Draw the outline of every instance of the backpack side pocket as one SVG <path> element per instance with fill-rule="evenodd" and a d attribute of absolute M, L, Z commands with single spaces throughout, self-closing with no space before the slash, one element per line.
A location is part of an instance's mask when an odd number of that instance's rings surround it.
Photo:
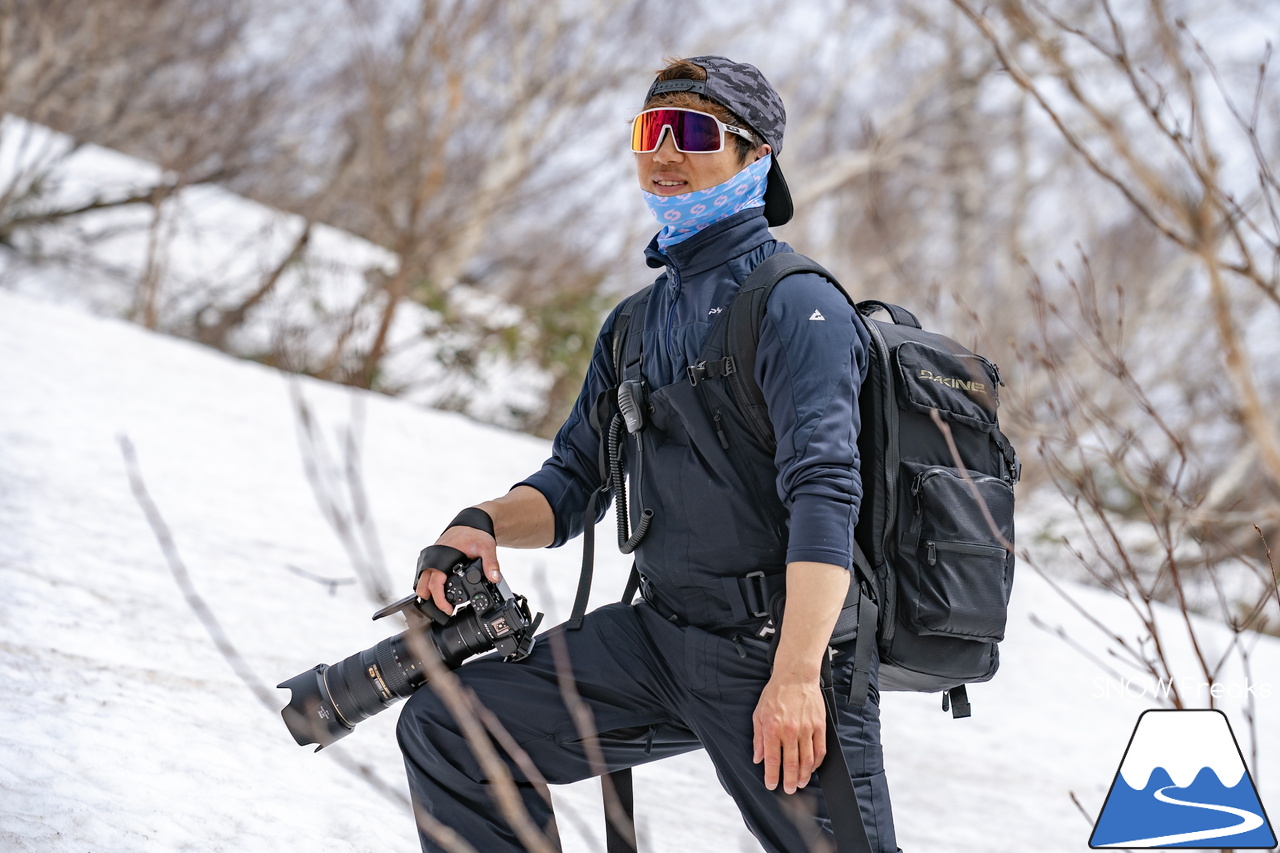
<path fill-rule="evenodd" d="M 899 582 L 903 620 L 917 634 L 951 636 L 969 639 L 1000 640 L 1004 637 L 1013 571 L 1013 555 L 1009 547 L 1013 539 L 1013 487 L 1009 482 L 994 476 L 942 466 L 924 466 L 907 462 L 903 464 L 904 482 L 903 532 L 899 547 Z M 997 523 L 994 531 L 987 515 Z"/>

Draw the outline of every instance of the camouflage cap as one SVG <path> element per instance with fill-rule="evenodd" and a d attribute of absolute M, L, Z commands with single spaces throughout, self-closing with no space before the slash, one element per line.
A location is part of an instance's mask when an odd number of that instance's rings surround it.
<path fill-rule="evenodd" d="M 646 97 L 646 103 L 655 96 L 669 92 L 688 92 L 704 97 L 725 107 L 741 118 L 772 150 L 772 160 L 765 196 L 765 216 L 770 225 L 780 225 L 790 220 L 794 211 L 789 191 L 777 160 L 782 147 L 786 121 L 785 108 L 780 97 L 760 71 L 751 64 L 734 62 L 722 56 L 707 55 L 687 58 L 687 61 L 706 70 L 706 81 L 686 79 L 655 80 Z"/>

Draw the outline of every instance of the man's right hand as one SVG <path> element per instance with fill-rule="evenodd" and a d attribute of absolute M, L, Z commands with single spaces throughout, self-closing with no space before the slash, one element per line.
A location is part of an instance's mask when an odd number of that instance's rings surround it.
<path fill-rule="evenodd" d="M 501 577 L 497 554 L 495 538 L 486 532 L 472 527 L 457 525 L 447 529 L 434 544 L 454 549 L 471 559 L 480 558 L 488 580 L 497 583 Z M 420 598 L 433 601 L 446 614 L 452 615 L 454 608 L 445 598 L 445 583 L 450 565 L 423 565 L 423 560 L 429 558 L 427 548 L 420 559 L 419 566 L 420 573 L 415 591 Z"/>
<path fill-rule="evenodd" d="M 470 508 L 483 514 L 476 516 L 466 509 L 438 539 L 435 544 L 455 549 L 469 559 L 479 558 L 489 580 L 496 583 L 501 579 L 495 536 L 471 523 L 485 525 L 485 515 L 506 547 L 527 548 L 547 547 L 552 543 L 555 530 L 554 515 L 543 494 L 532 487 L 520 485 L 501 497 Z M 444 598 L 445 573 L 452 565 L 432 565 L 430 561 L 447 562 L 447 558 L 424 554 L 427 565 L 420 556 L 415 592 L 419 597 L 433 601 L 442 611 L 451 615 L 454 609 Z"/>

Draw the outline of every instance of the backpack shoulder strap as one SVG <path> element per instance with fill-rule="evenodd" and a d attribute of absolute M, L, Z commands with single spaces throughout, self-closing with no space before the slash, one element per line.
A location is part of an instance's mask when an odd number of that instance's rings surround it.
<path fill-rule="evenodd" d="M 567 627 L 572 631 L 580 628 L 586 611 L 594 569 L 595 529 L 594 521 L 602 501 L 607 501 L 611 488 L 611 475 L 607 451 L 607 434 L 616 404 L 616 385 L 601 393 L 593 403 L 590 417 L 592 426 L 599 434 L 598 467 L 602 485 L 591 494 L 586 511 L 583 533 L 583 553 L 578 586 Z M 641 351 L 641 332 L 631 333 L 632 320 L 638 313 L 642 325 L 645 309 L 652 290 L 650 285 L 625 299 L 621 305 L 615 318 L 611 351 L 615 382 L 621 384 L 625 371 L 633 369 L 638 376 Z"/>
<path fill-rule="evenodd" d="M 643 317 L 653 288 L 651 284 L 626 299 L 621 305 L 615 320 L 612 345 L 612 363 L 615 370 L 615 376 L 619 384 L 625 378 L 632 378 L 623 374 L 632 370 L 638 373 L 642 348 L 642 333 L 631 334 L 631 319 L 638 314 L 643 324 Z"/>
<path fill-rule="evenodd" d="M 814 273 L 826 278 L 845 293 L 835 276 L 819 264 L 806 256 L 795 252 L 781 252 L 768 257 L 752 271 L 728 309 L 725 354 L 733 359 L 734 367 L 728 379 L 736 400 L 754 435 L 767 447 L 775 446 L 774 435 L 763 394 L 755 380 L 754 372 L 761 325 L 767 308 L 767 302 L 774 288 L 787 276 L 798 273 Z"/>

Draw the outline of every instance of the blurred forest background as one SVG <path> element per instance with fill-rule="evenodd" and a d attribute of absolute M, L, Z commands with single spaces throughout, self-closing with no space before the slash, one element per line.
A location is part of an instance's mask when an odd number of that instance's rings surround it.
<path fill-rule="evenodd" d="M 790 114 L 782 157 L 798 213 L 777 235 L 831 268 L 855 297 L 893 300 L 1000 364 L 1004 377 L 1002 421 L 1024 458 L 1019 543 L 1046 576 L 1085 576 L 1144 607 L 1161 600 L 1222 619 L 1241 630 L 1280 630 L 1280 598 L 1267 542 L 1280 542 L 1280 277 L 1280 93 L 1269 40 L 1280 32 L 1280 8 L 1266 0 L 1002 0 L 983 6 L 969 0 L 759 0 L 730 4 L 701 0 L 396 0 L 1 0 L 0 42 L 0 286 L 23 290 L 34 275 L 61 298 L 268 364 L 449 409 L 547 437 L 573 404 L 599 323 L 618 298 L 652 280 L 640 251 L 655 229 L 636 191 L 626 126 L 663 57 L 715 52 L 758 64 L 782 94 Z M 111 149 L 153 166 L 124 181 L 97 184 L 75 165 L 88 149 Z M 1155 646 L 1116 638 L 1116 653 L 1142 671 L 1162 672 Z M 232 252 L 208 254 L 226 220 L 201 215 L 217 207 L 241 212 Z M 254 220 L 227 198 L 247 199 L 269 214 Z"/>

